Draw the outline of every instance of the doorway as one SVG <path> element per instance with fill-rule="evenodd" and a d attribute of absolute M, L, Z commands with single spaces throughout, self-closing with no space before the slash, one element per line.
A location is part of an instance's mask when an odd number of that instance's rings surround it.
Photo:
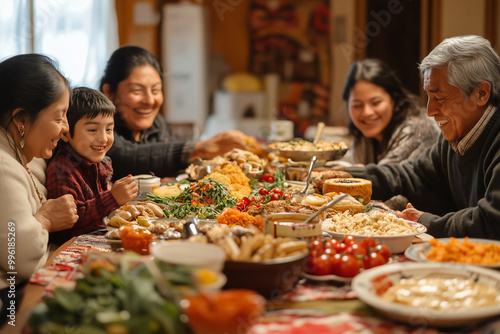
<path fill-rule="evenodd" d="M 421 0 L 402 0 L 398 1 L 376 0 L 363 1 L 364 9 L 358 8 L 360 15 L 358 16 L 357 33 L 365 36 L 357 36 L 358 41 L 363 37 L 365 41 L 365 49 L 361 50 L 362 54 L 358 54 L 358 58 L 377 58 L 387 63 L 397 74 L 400 78 L 404 87 L 414 94 L 419 95 L 421 84 L 418 68 L 418 64 L 421 60 L 421 10 Z"/>

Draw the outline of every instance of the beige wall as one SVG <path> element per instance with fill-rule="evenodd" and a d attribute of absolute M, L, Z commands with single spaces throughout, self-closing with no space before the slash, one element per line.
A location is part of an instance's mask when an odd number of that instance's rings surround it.
<path fill-rule="evenodd" d="M 496 25 L 496 29 L 497 33 L 496 38 L 497 36 L 496 42 L 494 46 L 497 52 L 500 54 L 500 1 L 498 1 L 497 8 L 496 19 L 497 17 Z"/>
<path fill-rule="evenodd" d="M 335 0 L 331 0 L 331 12 L 332 22 L 331 26 L 332 32 L 332 77 L 330 121 L 338 125 L 345 124 L 347 117 L 347 111 L 341 95 L 345 79 L 350 65 L 354 59 L 356 47 L 354 42 L 355 10 L 356 1 Z"/>
<path fill-rule="evenodd" d="M 476 0 L 472 1 L 468 0 L 442 0 L 441 40 L 442 39 L 459 35 L 471 34 L 483 36 L 485 35 L 485 0 Z"/>

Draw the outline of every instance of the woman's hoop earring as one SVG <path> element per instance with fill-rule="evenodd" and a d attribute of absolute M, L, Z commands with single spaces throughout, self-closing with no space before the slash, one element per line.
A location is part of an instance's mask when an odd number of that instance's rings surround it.
<path fill-rule="evenodd" d="M 20 146 L 22 148 L 24 148 L 25 143 L 24 141 L 25 129 L 24 125 L 22 125 L 19 127 L 20 137 L 21 135 Z"/>

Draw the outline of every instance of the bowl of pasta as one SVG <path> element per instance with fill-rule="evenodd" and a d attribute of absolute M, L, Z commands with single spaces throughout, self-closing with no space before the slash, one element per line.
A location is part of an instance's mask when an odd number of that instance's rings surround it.
<path fill-rule="evenodd" d="M 346 235 L 352 235 L 357 242 L 370 237 L 375 239 L 377 243 L 387 246 L 392 253 L 402 253 L 411 245 L 416 236 L 426 233 L 427 229 L 423 224 L 402 219 L 388 212 L 382 211 L 376 211 L 369 214 L 365 213 L 360 213 L 352 215 L 348 212 L 334 215 L 324 220 L 322 224 L 322 230 L 333 238 L 340 241 L 344 239 Z"/>

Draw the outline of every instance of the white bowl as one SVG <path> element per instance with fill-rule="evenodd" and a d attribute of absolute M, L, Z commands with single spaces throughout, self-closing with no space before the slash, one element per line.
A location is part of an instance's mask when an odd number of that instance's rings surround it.
<path fill-rule="evenodd" d="M 303 224 L 301 223 L 311 216 L 309 214 L 293 213 L 275 213 L 266 215 L 266 218 L 264 222 L 264 233 L 273 235 L 275 237 L 284 237 L 307 238 L 313 238 L 320 237 L 322 233 L 321 226 L 321 220 L 316 217 L 310 224 Z"/>
<path fill-rule="evenodd" d="M 390 318 L 408 323 L 412 325 L 427 326 L 452 327 L 466 325 L 472 325 L 500 314 L 500 301 L 493 305 L 472 309 L 434 310 L 415 307 L 385 300 L 381 296 L 389 287 L 397 283 L 403 278 L 430 276 L 435 277 L 452 277 L 470 279 L 477 283 L 487 284 L 495 288 L 498 296 L 500 292 L 500 272 L 475 266 L 451 263 L 416 263 L 409 262 L 384 265 L 363 271 L 354 278 L 351 285 L 359 299 Z"/>
<path fill-rule="evenodd" d="M 344 239 L 345 236 L 349 235 L 353 236 L 356 241 L 359 242 L 364 239 L 369 238 L 374 238 L 377 244 L 381 244 L 387 246 L 392 253 L 401 253 L 405 251 L 412 243 L 415 237 L 426 232 L 427 228 L 423 225 L 419 223 L 411 221 L 405 220 L 409 225 L 417 228 L 419 232 L 415 233 L 402 235 L 361 235 L 335 232 L 327 230 L 323 230 L 324 232 L 329 234 L 335 239 L 340 241 Z"/>
<path fill-rule="evenodd" d="M 160 261 L 171 264 L 182 265 L 199 268 L 207 268 L 217 272 L 221 272 L 223 268 L 226 257 L 226 255 L 223 249 L 213 244 L 205 244 L 181 241 L 165 241 L 150 245 L 150 252 L 152 256 Z"/>

